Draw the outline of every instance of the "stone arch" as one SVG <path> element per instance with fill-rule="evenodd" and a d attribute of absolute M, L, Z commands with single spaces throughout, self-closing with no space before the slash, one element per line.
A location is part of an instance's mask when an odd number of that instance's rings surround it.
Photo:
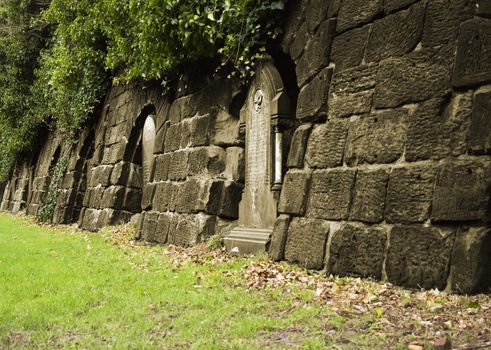
<path fill-rule="evenodd" d="M 257 69 L 256 77 L 250 87 L 246 98 L 246 102 L 240 113 L 241 130 L 245 138 L 245 186 L 239 208 L 239 226 L 225 239 L 225 243 L 229 249 L 236 247 L 243 253 L 265 253 L 277 215 L 277 205 L 279 193 L 281 189 L 284 169 L 283 144 L 283 133 L 292 126 L 291 115 L 291 104 L 279 72 L 270 58 L 260 63 Z"/>

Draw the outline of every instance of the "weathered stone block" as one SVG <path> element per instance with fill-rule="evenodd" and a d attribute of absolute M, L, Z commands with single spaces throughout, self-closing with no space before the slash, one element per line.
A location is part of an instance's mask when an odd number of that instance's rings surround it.
<path fill-rule="evenodd" d="M 130 172 L 130 163 L 126 162 L 122 162 L 115 164 L 115 165 L 111 174 L 110 180 L 110 184 L 113 185 L 127 185 Z"/>
<path fill-rule="evenodd" d="M 285 254 L 285 259 L 290 262 L 295 262 L 306 268 L 317 269 L 322 269 L 324 264 L 324 259 L 327 237 L 329 233 L 330 226 L 328 222 L 322 220 L 298 218 L 294 218 L 291 223 L 288 230 L 288 236 L 286 241 Z"/>
<path fill-rule="evenodd" d="M 303 86 L 307 81 L 312 76 L 328 65 L 332 41 L 334 36 L 335 20 L 331 19 L 323 21 L 312 38 L 308 41 L 303 54 L 296 66 L 297 80 L 299 86 Z"/>
<path fill-rule="evenodd" d="M 170 210 L 174 210 L 173 202 L 174 204 L 177 200 L 178 186 L 170 182 L 165 182 L 163 183 L 159 183 L 155 185 L 155 193 L 153 203 L 153 207 L 156 211 L 163 212 Z"/>
<path fill-rule="evenodd" d="M 309 28 L 307 23 L 305 21 L 299 28 L 295 35 L 294 39 L 289 50 L 291 58 L 295 61 L 297 61 L 303 52 L 304 49 L 308 41 L 311 36 L 309 32 Z"/>
<path fill-rule="evenodd" d="M 307 216 L 316 218 L 325 219 L 339 220 L 348 218 L 351 204 L 353 187 L 354 186 L 356 171 L 351 169 L 347 170 L 343 169 L 337 170 L 329 170 L 313 171 L 311 186 L 307 210 Z"/>
<path fill-rule="evenodd" d="M 268 254 L 274 261 L 280 261 L 284 259 L 285 248 L 289 226 L 291 221 L 290 216 L 286 215 L 280 215 L 276 221 L 274 225 L 273 232 L 271 237 L 271 241 Z"/>
<path fill-rule="evenodd" d="M 329 1 L 321 0 L 309 0 L 306 10 L 306 23 L 308 24 L 310 32 L 314 32 L 315 30 L 320 24 L 327 16 L 328 11 L 329 7 Z"/>
<path fill-rule="evenodd" d="M 175 151 L 179 149 L 180 148 L 183 131 L 182 132 L 183 128 L 181 123 L 177 123 L 179 124 L 171 124 L 168 129 L 166 135 L 164 149 L 166 153 Z"/>
<path fill-rule="evenodd" d="M 163 213 L 159 215 L 154 236 L 154 240 L 159 243 L 163 244 L 167 242 L 169 232 L 175 232 L 176 227 L 178 222 L 178 215 L 171 213 Z"/>
<path fill-rule="evenodd" d="M 75 188 L 78 184 L 80 180 L 81 176 L 81 173 L 77 171 L 73 171 L 73 172 L 66 173 L 63 178 L 60 188 L 61 189 L 70 189 Z"/>
<path fill-rule="evenodd" d="M 202 116 L 197 116 L 191 119 L 190 118 L 189 128 L 190 132 L 189 143 L 190 147 L 202 146 L 208 144 L 210 139 L 210 133 L 212 118 L 209 114 Z"/>
<path fill-rule="evenodd" d="M 143 186 L 143 174 L 142 167 L 136 164 L 132 163 L 130 163 L 130 172 L 128 181 L 127 186 L 133 188 L 139 189 L 140 190 Z"/>
<path fill-rule="evenodd" d="M 413 288 L 426 288 L 424 289 L 436 288 L 443 290 L 446 285 L 448 273 L 448 268 L 454 240 L 455 232 L 451 229 L 417 226 L 394 226 L 390 233 L 389 239 L 390 243 L 386 260 L 386 272 L 389 281 L 395 284 Z"/>
<path fill-rule="evenodd" d="M 210 191 L 221 191 L 220 202 L 218 208 L 217 214 L 221 217 L 233 219 L 238 219 L 239 211 L 239 204 L 242 197 L 242 193 L 244 186 L 243 184 L 232 181 L 224 181 L 221 190 L 216 186 L 211 188 Z"/>
<path fill-rule="evenodd" d="M 390 175 L 387 192 L 385 216 L 387 222 L 400 223 L 422 222 L 428 219 L 435 179 L 435 168 L 427 165 L 420 166 L 394 169 Z"/>
<path fill-rule="evenodd" d="M 332 68 L 327 67 L 322 70 L 313 80 L 305 85 L 300 91 L 298 99 L 296 116 L 300 121 L 325 119 L 327 115 L 327 102 L 329 91 L 330 82 L 332 75 Z"/>
<path fill-rule="evenodd" d="M 336 70 L 332 80 L 332 85 L 330 90 L 329 107 L 329 114 L 330 118 L 347 117 L 352 115 L 368 113 L 371 109 L 378 65 L 371 64 L 344 70 L 339 72 Z"/>
<path fill-rule="evenodd" d="M 196 213 L 200 211 L 205 211 L 215 215 L 221 195 L 221 190 L 222 186 L 221 182 L 215 182 L 211 183 L 205 180 L 194 178 L 185 182 L 179 187 L 179 191 L 177 197 L 176 206 L 175 208 L 177 212 L 184 213 Z"/>
<path fill-rule="evenodd" d="M 312 128 L 312 124 L 308 123 L 299 126 L 295 131 L 292 136 L 290 148 L 287 161 L 287 167 L 292 168 L 303 168 L 307 145 L 307 141 L 310 135 Z"/>
<path fill-rule="evenodd" d="M 151 212 L 146 212 L 143 214 L 142 235 L 141 235 L 143 240 L 146 241 L 155 241 L 155 234 L 157 230 L 158 219 L 159 217 L 159 213 L 150 211 Z"/>
<path fill-rule="evenodd" d="M 306 163 L 312 168 L 328 168 L 338 166 L 342 164 L 343 156 L 347 133 L 347 122 L 343 120 L 333 120 L 314 128 L 308 142 L 306 157 Z"/>
<path fill-rule="evenodd" d="M 290 170 L 285 176 L 279 202 L 278 211 L 281 213 L 296 215 L 304 215 L 306 207 L 306 200 L 308 196 L 308 192 L 310 185 L 311 173 L 302 171 L 294 171 Z"/>
<path fill-rule="evenodd" d="M 220 147 L 214 146 L 205 147 L 195 148 L 190 151 L 189 158 L 189 164 L 188 175 L 192 176 L 205 173 L 213 176 L 218 174 L 225 170 L 225 164 L 226 154 L 224 150 Z"/>
<path fill-rule="evenodd" d="M 449 91 L 451 62 L 446 56 L 441 56 L 438 51 L 428 50 L 425 50 L 412 53 L 402 58 L 392 58 L 382 61 L 379 68 L 377 76 L 377 84 L 375 89 L 374 104 L 375 108 L 390 108 L 399 106 L 404 104 L 422 101 L 434 97 L 444 96 Z"/>
<path fill-rule="evenodd" d="M 103 149 L 102 164 L 114 164 L 123 160 L 125 151 L 126 145 L 127 144 L 122 141 L 119 142 Z"/>
<path fill-rule="evenodd" d="M 386 111 L 371 115 L 370 117 L 363 117 L 351 123 L 346 144 L 345 159 L 346 163 L 351 166 L 355 166 L 362 163 L 392 163 L 401 157 L 403 153 L 406 140 L 407 120 L 407 111 L 403 109 Z"/>
<path fill-rule="evenodd" d="M 469 147 L 472 153 L 483 154 L 481 153 L 491 154 L 491 90 L 477 91 L 474 97 L 474 103 L 472 113 L 472 121 L 470 126 L 469 143 Z"/>
<path fill-rule="evenodd" d="M 331 54 L 331 60 L 336 64 L 336 72 L 339 72 L 345 69 L 358 66 L 362 62 L 367 44 L 369 30 L 371 25 L 367 25 L 360 28 L 356 28 L 337 36 L 336 37 L 333 42 Z"/>
<path fill-rule="evenodd" d="M 170 166 L 171 154 L 162 154 L 156 156 L 154 162 L 154 181 L 158 182 L 161 181 L 166 181 L 168 178 L 169 168 Z"/>
<path fill-rule="evenodd" d="M 353 204 L 351 210 L 350 220 L 362 221 L 372 223 L 382 222 L 383 218 L 385 206 L 385 199 L 387 190 L 388 174 L 385 170 L 362 171 L 360 169 L 357 173 L 353 200 Z"/>
<path fill-rule="evenodd" d="M 178 151 L 171 154 L 169 171 L 168 172 L 168 180 L 182 180 L 186 179 L 188 173 L 188 169 L 189 163 L 188 164 L 189 151 Z"/>
<path fill-rule="evenodd" d="M 449 281 L 451 290 L 455 292 L 470 294 L 481 292 L 488 292 L 491 287 L 491 228 L 482 227 L 478 228 L 466 228 L 458 230 L 452 255 Z"/>
<path fill-rule="evenodd" d="M 397 10 L 408 6 L 420 0 L 384 0 L 383 7 L 384 7 L 384 11 L 387 13 L 393 12 Z"/>
<path fill-rule="evenodd" d="M 386 58 L 394 56 L 400 56 L 412 51 L 421 40 L 424 20 L 425 4 L 421 2 L 412 6 L 407 10 L 401 11 L 387 16 L 375 22 L 371 28 L 370 37 L 365 58 L 368 62 L 379 61 Z"/>
<path fill-rule="evenodd" d="M 141 190 L 137 189 L 127 189 L 124 200 L 124 203 L 123 208 L 126 210 L 133 212 L 140 212 L 141 210 L 142 194 Z"/>
<path fill-rule="evenodd" d="M 110 182 L 111 174 L 113 167 L 111 166 L 106 165 L 102 165 L 97 167 L 93 169 L 90 184 L 91 182 L 91 187 L 95 187 L 98 185 L 104 186 L 108 186 Z"/>
<path fill-rule="evenodd" d="M 173 236 L 169 238 L 169 243 L 181 246 L 192 246 L 201 241 L 208 236 L 213 234 L 215 223 L 215 217 L 201 213 L 196 215 L 179 215 L 179 220 Z"/>
<path fill-rule="evenodd" d="M 101 204 L 102 209 L 103 208 L 108 208 L 121 209 L 124 201 L 125 192 L 125 188 L 122 186 L 111 186 L 105 190 L 103 196 Z"/>
<path fill-rule="evenodd" d="M 455 94 L 451 100 L 437 98 L 426 101 L 417 107 L 409 121 L 405 159 L 409 161 L 414 161 L 428 159 L 440 159 L 452 155 L 457 156 L 464 153 L 467 147 L 466 135 L 469 124 L 472 105 L 472 93 L 467 93 L 463 94 Z"/>
<path fill-rule="evenodd" d="M 349 1 L 342 1 L 339 9 L 337 25 L 336 28 L 337 32 L 342 32 L 348 29 L 360 26 L 362 24 L 370 22 L 382 11 L 382 0 L 351 0 Z"/>
<path fill-rule="evenodd" d="M 143 189 L 142 198 L 141 209 L 144 210 L 149 210 L 152 208 L 153 198 L 155 191 L 155 184 L 151 183 L 146 183 Z"/>
<path fill-rule="evenodd" d="M 433 0 L 428 3 L 426 12 L 424 30 L 422 42 L 424 47 L 435 47 L 444 44 L 453 44 L 457 38 L 458 30 L 456 30 L 462 22 L 472 17 L 474 13 L 475 1 L 461 0 L 454 0 L 450 1 L 444 0 Z"/>
<path fill-rule="evenodd" d="M 102 201 L 105 189 L 104 187 L 96 187 L 98 188 L 93 188 L 90 195 L 90 207 L 99 209 L 103 208 L 102 203 Z"/>
<path fill-rule="evenodd" d="M 238 182 L 244 182 L 245 172 L 245 166 L 244 149 L 241 147 L 228 147 L 226 150 L 226 156 L 225 169 L 223 174 L 227 179 Z"/>
<path fill-rule="evenodd" d="M 334 274 L 344 276 L 349 275 L 353 275 L 365 277 L 371 276 L 380 279 L 382 274 L 382 268 L 387 235 L 384 229 L 374 226 L 367 226 L 360 224 L 347 223 L 342 225 L 332 234 L 328 264 L 328 272 Z"/>
<path fill-rule="evenodd" d="M 444 164 L 439 172 L 437 177 L 431 217 L 435 221 L 456 221 L 479 220 L 491 220 L 491 161 L 461 161 Z"/>
<path fill-rule="evenodd" d="M 290 50 L 293 43 L 299 32 L 302 25 L 306 26 L 305 19 L 305 14 L 306 10 L 304 5 L 299 2 L 291 3 L 289 7 L 289 16 L 286 16 L 284 26 L 284 33 L 281 39 L 281 47 L 284 53 L 288 53 Z M 295 59 L 291 54 L 290 56 L 294 59 Z M 304 44 L 300 47 L 303 48 Z"/>
<path fill-rule="evenodd" d="M 157 132 L 156 136 L 155 143 L 154 153 L 159 154 L 164 153 L 165 149 L 165 143 L 167 132 L 170 126 L 170 122 L 168 121 L 167 120 Z"/>
<path fill-rule="evenodd" d="M 190 146 L 191 128 L 191 119 L 186 119 L 181 122 L 181 128 L 180 130 L 181 134 L 180 149 L 184 149 Z M 198 139 L 198 135 L 195 135 L 196 137 L 195 141 L 199 141 Z"/>
<path fill-rule="evenodd" d="M 222 146 L 237 145 L 241 144 L 240 131 L 240 120 L 227 112 L 221 109 L 217 112 L 216 118 L 212 132 L 212 143 L 215 145 Z"/>

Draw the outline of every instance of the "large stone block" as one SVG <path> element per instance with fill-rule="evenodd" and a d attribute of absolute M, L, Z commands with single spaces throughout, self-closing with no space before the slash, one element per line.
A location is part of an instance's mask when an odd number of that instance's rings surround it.
<path fill-rule="evenodd" d="M 469 147 L 472 153 L 483 154 L 481 153 L 491 154 L 491 89 L 486 90 L 482 90 L 475 93 L 472 114 L 472 121 L 470 126 L 469 141 Z"/>
<path fill-rule="evenodd" d="M 297 111 L 296 116 L 300 121 L 326 119 L 327 114 L 327 103 L 329 92 L 329 88 L 332 75 L 332 68 L 327 67 L 318 73 L 311 82 L 307 83 L 300 91 L 297 104 Z"/>
<path fill-rule="evenodd" d="M 168 129 L 166 134 L 165 141 L 164 149 L 166 153 L 175 151 L 179 149 L 180 148 L 183 131 L 182 132 L 183 128 L 181 123 L 177 123 L 179 124 L 171 124 Z"/>
<path fill-rule="evenodd" d="M 401 11 L 387 16 L 379 20 L 375 21 L 371 29 L 370 36 L 365 57 L 367 62 L 377 61 L 394 56 L 400 56 L 412 51 L 421 40 L 424 20 L 425 4 L 421 2 L 412 6 L 407 10 Z"/>
<path fill-rule="evenodd" d="M 179 220 L 173 236 L 169 238 L 169 243 L 181 246 L 191 246 L 203 240 L 208 236 L 212 235 L 214 231 L 216 217 L 201 213 L 196 215 L 179 215 Z"/>
<path fill-rule="evenodd" d="M 240 129 L 240 122 L 239 118 L 235 117 L 229 113 L 219 108 L 216 118 L 212 132 L 212 143 L 215 145 L 222 146 L 237 145 L 241 144 Z"/>
<path fill-rule="evenodd" d="M 394 226 L 390 233 L 389 240 L 390 241 L 386 261 L 386 271 L 388 279 L 391 283 L 412 288 L 423 288 L 427 289 L 436 288 L 443 290 L 446 285 L 448 274 L 450 259 L 455 236 L 455 232 L 451 229 L 431 227 L 415 226 Z"/>
<path fill-rule="evenodd" d="M 141 212 L 142 192 L 140 189 L 127 189 L 126 192 L 124 200 L 123 208 L 128 211 L 135 213 L 136 212 Z"/>
<path fill-rule="evenodd" d="M 142 167 L 136 164 L 132 163 L 130 163 L 130 172 L 128 180 L 127 187 L 135 188 L 140 190 L 143 186 L 143 172 Z"/>
<path fill-rule="evenodd" d="M 289 50 L 290 56 L 296 62 L 300 57 L 308 41 L 311 37 L 308 24 L 305 21 L 298 29 L 293 40 Z"/>
<path fill-rule="evenodd" d="M 289 215 L 280 215 L 276 221 L 274 225 L 273 232 L 271 237 L 271 241 L 268 253 L 271 258 L 276 261 L 280 261 L 284 259 L 284 255 L 289 225 L 291 220 Z"/>
<path fill-rule="evenodd" d="M 221 217 L 232 219 L 238 219 L 239 213 L 239 204 L 241 200 L 244 186 L 243 184 L 232 181 L 224 181 L 221 190 L 216 186 L 211 188 L 210 191 L 221 191 L 220 202 L 218 208 L 217 214 Z M 214 194 L 209 194 L 212 196 Z"/>
<path fill-rule="evenodd" d="M 320 0 L 309 0 L 307 5 L 306 12 L 306 22 L 311 32 L 314 32 L 315 30 L 322 22 L 327 17 L 329 6 L 330 1 Z"/>
<path fill-rule="evenodd" d="M 312 124 L 308 123 L 299 126 L 295 131 L 292 136 L 290 148 L 287 161 L 287 168 L 303 168 L 307 145 L 307 141 L 310 135 L 312 128 Z"/>
<path fill-rule="evenodd" d="M 185 180 L 187 176 L 189 164 L 188 160 L 189 156 L 189 151 L 179 151 L 171 153 L 170 164 L 168 174 L 168 179 L 177 181 L 180 180 Z"/>
<path fill-rule="evenodd" d="M 180 185 L 176 200 L 176 204 L 175 211 L 182 213 L 196 213 L 200 211 L 205 211 L 212 214 L 216 214 L 221 196 L 221 191 L 223 184 L 219 181 L 211 182 L 203 179 L 193 178 Z"/>
<path fill-rule="evenodd" d="M 324 265 L 324 259 L 327 237 L 329 233 L 330 226 L 328 222 L 323 220 L 298 218 L 294 218 L 290 224 L 288 231 L 288 235 L 285 248 L 285 259 L 290 262 L 298 263 L 304 267 L 314 269 L 322 269 Z"/>
<path fill-rule="evenodd" d="M 488 292 L 491 287 L 491 228 L 480 227 L 461 228 L 457 233 L 451 261 L 450 274 L 449 280 L 452 291 L 461 293 L 470 294 L 481 292 Z"/>
<path fill-rule="evenodd" d="M 328 272 L 334 274 L 344 276 L 349 275 L 353 275 L 365 277 L 371 276 L 380 279 L 382 275 L 382 270 L 387 234 L 384 229 L 374 226 L 367 226 L 360 224 L 345 223 L 341 225 L 332 235 L 329 253 L 328 266 Z"/>
<path fill-rule="evenodd" d="M 385 199 L 387 190 L 388 174 L 386 170 L 368 170 L 366 171 L 358 170 L 357 174 L 352 207 L 351 210 L 350 220 L 362 221 L 372 223 L 382 222 L 383 218 L 385 206 Z"/>
<path fill-rule="evenodd" d="M 143 220 L 141 232 L 141 236 L 144 241 L 155 241 L 155 236 L 157 229 L 158 221 L 159 217 L 159 213 L 150 211 L 151 212 L 144 212 L 142 221 Z"/>
<path fill-rule="evenodd" d="M 226 156 L 225 169 L 223 175 L 228 179 L 234 181 L 243 183 L 245 179 L 244 180 L 245 174 L 245 164 L 244 149 L 241 147 L 228 147 L 226 150 Z"/>
<path fill-rule="evenodd" d="M 350 30 L 336 37 L 333 42 L 331 53 L 331 59 L 335 64 L 337 72 L 360 65 L 363 59 L 365 53 L 365 49 L 367 45 L 368 36 L 370 28 L 370 25 L 366 25 L 362 27 Z"/>
<path fill-rule="evenodd" d="M 150 210 L 152 206 L 154 193 L 155 193 L 155 184 L 153 183 L 149 183 L 145 185 L 143 189 L 142 198 L 141 209 L 144 210 Z"/>
<path fill-rule="evenodd" d="M 155 182 L 162 181 L 166 181 L 168 178 L 169 168 L 170 166 L 171 154 L 162 154 L 156 156 L 154 162 L 154 174 L 153 178 Z"/>
<path fill-rule="evenodd" d="M 334 120 L 316 127 L 315 127 L 308 141 L 306 156 L 306 162 L 309 167 L 314 168 L 327 168 L 339 166 L 342 164 L 343 156 L 347 133 L 347 122 L 343 120 Z"/>
<path fill-rule="evenodd" d="M 225 170 L 226 157 L 226 153 L 221 147 L 213 146 L 203 147 L 195 148 L 190 151 L 189 158 L 189 162 L 188 175 L 192 176 L 202 174 L 208 174 L 212 176 L 219 174 Z"/>
<path fill-rule="evenodd" d="M 153 238 L 154 241 L 162 244 L 167 243 L 169 232 L 175 232 L 178 221 L 178 215 L 171 213 L 163 213 L 159 215 L 155 232 Z"/>
<path fill-rule="evenodd" d="M 103 196 L 101 204 L 101 208 L 108 208 L 121 209 L 123 205 L 124 201 L 125 193 L 125 187 L 121 186 L 111 186 L 105 190 Z"/>
<path fill-rule="evenodd" d="M 171 210 L 172 204 L 176 201 L 177 197 L 178 190 L 178 186 L 170 182 L 162 182 L 164 183 L 159 183 L 155 185 L 155 193 L 152 206 L 155 210 L 160 212 L 164 212 L 168 210 Z"/>
<path fill-rule="evenodd" d="M 461 161 L 448 163 L 443 165 L 437 176 L 431 216 L 432 220 L 437 221 L 450 221 L 491 220 L 491 161 Z"/>
<path fill-rule="evenodd" d="M 207 145 L 210 140 L 210 135 L 212 127 L 211 122 L 212 124 L 212 118 L 210 114 L 205 114 L 207 115 L 193 117 L 190 121 L 190 140 L 189 144 L 191 147 L 202 146 Z"/>
<path fill-rule="evenodd" d="M 428 3 L 426 12 L 424 30 L 422 42 L 424 47 L 434 47 L 445 44 L 453 44 L 457 38 L 459 25 L 466 20 L 472 17 L 474 13 L 475 1 L 471 0 L 454 0 L 450 1 L 446 0 L 433 0 Z"/>
<path fill-rule="evenodd" d="M 180 145 L 179 147 L 180 149 L 184 149 L 190 146 L 191 146 L 191 125 L 192 119 L 186 119 L 181 122 L 181 127 L 180 131 L 181 135 Z M 202 140 L 199 140 L 200 135 L 198 135 L 199 131 L 196 131 L 195 137 L 195 141 L 198 143 L 202 142 Z"/>
<path fill-rule="evenodd" d="M 466 135 L 469 124 L 472 106 L 472 93 L 466 93 L 462 94 L 455 94 L 451 100 L 438 98 L 429 100 L 424 102 L 418 106 L 409 120 L 409 124 L 405 157 L 407 161 L 413 161 L 429 159 L 441 159 L 450 155 L 457 156 L 464 153 L 467 147 Z"/>
<path fill-rule="evenodd" d="M 308 192 L 310 185 L 311 173 L 303 171 L 294 171 L 290 170 L 285 176 L 279 202 L 278 211 L 281 213 L 296 215 L 304 215 L 306 207 L 306 200 L 308 197 Z"/>
<path fill-rule="evenodd" d="M 110 182 L 111 174 L 113 167 L 108 165 L 102 165 L 97 167 L 92 170 L 92 175 L 90 180 L 91 187 L 95 187 L 99 185 L 104 186 L 108 186 Z"/>
<path fill-rule="evenodd" d="M 360 26 L 362 24 L 370 22 L 382 11 L 382 0 L 351 0 L 349 1 L 342 1 L 339 9 L 337 25 L 336 28 L 337 32 L 342 32 L 348 29 Z"/>
<path fill-rule="evenodd" d="M 112 185 L 127 185 L 130 173 L 130 169 L 131 169 L 130 163 L 126 162 L 122 162 L 115 164 L 112 173 L 111 172 L 110 183 Z"/>
<path fill-rule="evenodd" d="M 378 66 L 375 64 L 371 64 L 340 71 L 336 70 L 332 80 L 332 85 L 330 90 L 329 105 L 329 118 L 347 117 L 353 115 L 364 114 L 370 112 L 371 108 Z"/>
<path fill-rule="evenodd" d="M 403 153 L 406 140 L 407 120 L 407 111 L 403 109 L 398 109 L 374 114 L 369 117 L 363 117 L 351 123 L 346 144 L 345 161 L 348 165 L 353 166 L 363 163 L 392 163 L 399 159 Z"/>
<path fill-rule="evenodd" d="M 312 76 L 328 65 L 332 41 L 334 36 L 335 26 L 336 21 L 332 19 L 328 19 L 321 23 L 321 24 L 312 38 L 308 41 L 303 54 L 296 66 L 297 80 L 299 86 L 303 86 Z"/>
<path fill-rule="evenodd" d="M 394 169 L 390 175 L 387 192 L 385 216 L 386 221 L 393 223 L 403 223 L 422 222 L 429 218 L 429 214 L 433 192 L 435 177 L 435 167 L 427 165 Z"/>
<path fill-rule="evenodd" d="M 96 187 L 98 188 L 93 188 L 90 194 L 90 207 L 99 209 L 103 208 L 102 203 L 103 198 L 105 189 L 104 187 Z"/>
<path fill-rule="evenodd" d="M 312 179 L 307 210 L 307 216 L 315 218 L 338 220 L 347 219 L 349 215 L 356 172 L 355 170 L 349 169 L 338 169 L 336 170 L 327 170 L 313 171 Z"/>
<path fill-rule="evenodd" d="M 390 58 L 381 62 L 377 76 L 377 84 L 375 89 L 374 104 L 375 108 L 390 108 L 399 106 L 405 104 L 423 101 L 432 97 L 444 96 L 450 89 L 450 70 L 452 66 L 451 61 L 444 53 L 433 50 L 425 50 L 412 53 L 404 57 L 398 58 Z"/>
<path fill-rule="evenodd" d="M 165 149 L 165 143 L 167 132 L 170 126 L 171 125 L 169 121 L 165 121 L 161 128 L 157 130 L 155 142 L 154 151 L 155 154 L 159 154 L 164 153 Z"/>

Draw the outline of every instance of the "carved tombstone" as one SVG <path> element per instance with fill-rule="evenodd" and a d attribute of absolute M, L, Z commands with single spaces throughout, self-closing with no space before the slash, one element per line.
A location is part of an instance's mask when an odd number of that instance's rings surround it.
<path fill-rule="evenodd" d="M 283 130 L 290 126 L 290 101 L 284 89 L 281 77 L 270 60 L 261 63 L 257 71 L 256 77 L 249 90 L 245 105 L 241 111 L 241 127 L 245 132 L 245 155 L 246 159 L 245 180 L 245 185 L 239 208 L 239 219 L 238 226 L 223 240 L 228 249 L 238 248 L 240 253 L 265 253 L 270 239 L 274 223 L 277 217 L 277 207 L 278 195 L 281 188 L 283 167 L 282 144 L 282 138 Z"/>
<path fill-rule="evenodd" d="M 150 175 L 153 161 L 156 133 L 155 121 L 154 120 L 153 115 L 149 115 L 146 119 L 144 125 L 142 135 L 142 146 L 143 172 L 143 184 L 144 184 L 150 181 Z"/>

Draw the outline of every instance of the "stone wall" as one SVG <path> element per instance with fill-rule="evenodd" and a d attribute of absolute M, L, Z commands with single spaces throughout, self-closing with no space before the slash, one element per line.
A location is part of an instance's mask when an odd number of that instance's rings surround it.
<path fill-rule="evenodd" d="M 290 0 L 285 18 L 284 34 L 278 49 L 271 52 L 295 111 L 284 137 L 283 183 L 274 212 L 278 212 L 268 252 L 275 260 L 285 260 L 338 275 L 370 276 L 408 287 L 449 289 L 469 293 L 491 288 L 491 18 L 483 0 Z M 179 82 L 174 95 L 163 95 L 158 87 L 130 84 L 110 89 L 100 112 L 82 131 L 71 151 L 67 172 L 60 182 L 53 222 L 76 222 L 87 231 L 134 219 L 138 224 L 138 238 L 148 241 L 191 246 L 210 234 L 228 235 L 237 224 L 245 178 L 244 165 L 247 146 L 238 112 L 254 94 L 233 80 L 222 77 L 213 78 L 190 70 Z M 4 190 L 0 209 L 35 214 L 46 198 L 53 166 L 65 146 L 56 131 L 49 134 L 39 154 L 18 162 Z M 149 162 L 145 150 L 144 131 L 147 122 L 156 127 Z"/>
<path fill-rule="evenodd" d="M 326 269 L 329 274 L 370 276 L 408 287 L 436 288 L 468 292 L 484 290 L 491 285 L 491 147 L 491 85 L 485 85 L 491 81 L 491 19 L 478 18 L 477 1 L 461 0 L 395 0 L 331 1 L 312 0 L 300 2 L 293 9 L 281 47 L 294 59 L 300 91 L 296 117 L 300 124 L 295 133 L 279 207 L 280 216 L 275 226 L 270 253 L 276 259 L 298 263 L 309 268 Z"/>

